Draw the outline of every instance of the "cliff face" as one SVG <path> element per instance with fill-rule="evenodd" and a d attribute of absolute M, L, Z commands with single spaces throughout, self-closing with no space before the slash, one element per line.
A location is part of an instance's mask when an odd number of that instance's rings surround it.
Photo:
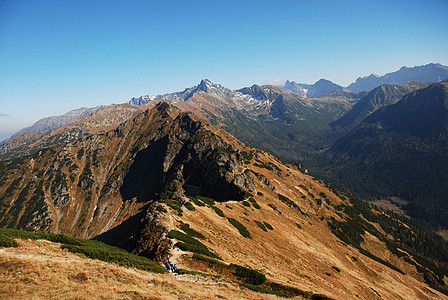
<path fill-rule="evenodd" d="M 245 190 L 255 189 L 252 177 L 246 174 L 242 156 L 224 139 L 211 131 L 209 125 L 187 113 L 183 113 L 166 103 L 160 103 L 153 110 L 144 112 L 133 119 L 123 123 L 115 129 L 106 133 L 90 135 L 76 142 L 68 143 L 63 146 L 43 150 L 31 156 L 1 162 L 1 226 L 63 233 L 79 237 L 90 238 L 100 235 L 101 239 L 133 250 L 146 251 L 153 255 L 164 250 L 158 249 L 163 243 L 154 244 L 165 232 L 165 225 L 158 225 L 155 201 L 170 199 L 181 204 L 188 202 L 187 196 L 201 195 L 215 198 L 219 201 L 242 200 Z M 127 229 L 118 237 L 110 232 L 122 231 L 122 227 Z"/>

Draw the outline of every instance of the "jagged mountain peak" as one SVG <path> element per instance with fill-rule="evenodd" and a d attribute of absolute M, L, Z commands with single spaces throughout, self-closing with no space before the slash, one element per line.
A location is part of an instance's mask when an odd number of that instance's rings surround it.
<path fill-rule="evenodd" d="M 199 91 L 200 91 L 214 95 L 219 96 L 219 95 L 228 94 L 232 91 L 228 89 L 219 84 L 216 84 L 207 79 L 203 79 L 198 85 L 197 87 L 197 91 Z M 193 93 L 196 92 L 196 90 L 193 90 Z"/>

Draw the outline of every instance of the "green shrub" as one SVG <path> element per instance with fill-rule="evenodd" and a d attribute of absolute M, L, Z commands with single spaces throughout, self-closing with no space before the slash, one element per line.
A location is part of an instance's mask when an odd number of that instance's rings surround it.
<path fill-rule="evenodd" d="M 219 146 L 216 148 L 217 152 L 217 153 L 222 154 L 224 154 L 229 155 L 233 153 L 233 151 L 229 149 L 224 148 L 220 146 Z"/>
<path fill-rule="evenodd" d="M 228 267 L 228 265 L 221 261 L 217 259 L 199 254 L 198 253 L 194 253 L 192 257 L 194 260 L 198 260 L 214 265 L 221 267 Z"/>
<path fill-rule="evenodd" d="M 181 203 L 171 199 L 161 199 L 160 201 L 167 204 L 169 207 L 176 211 L 179 216 L 182 216 L 183 214 L 182 209 L 182 205 Z"/>
<path fill-rule="evenodd" d="M 1 234 L 0 235 L 0 247 L 18 247 L 18 243 L 15 240 L 8 236 Z"/>
<path fill-rule="evenodd" d="M 198 199 L 204 203 L 210 206 L 211 206 L 215 204 L 215 200 L 211 198 L 203 196 L 196 196 L 197 200 Z"/>
<path fill-rule="evenodd" d="M 195 253 L 201 254 L 215 258 L 219 258 L 220 257 L 210 251 L 205 245 L 197 245 L 189 244 L 182 242 L 178 242 L 174 245 L 183 251 L 187 251 Z"/>
<path fill-rule="evenodd" d="M 248 283 L 240 283 L 240 285 L 249 289 L 253 291 L 266 294 L 270 294 L 275 295 L 281 297 L 287 298 L 290 297 L 286 295 L 279 292 L 268 289 L 257 285 L 255 285 Z"/>
<path fill-rule="evenodd" d="M 247 238 L 251 238 L 251 236 L 249 232 L 246 228 L 246 227 L 236 220 L 232 218 L 227 218 L 230 223 L 237 229 L 242 236 Z"/>
<path fill-rule="evenodd" d="M 173 230 L 168 233 L 167 237 L 170 238 L 174 238 L 180 241 L 175 246 L 185 251 L 188 251 L 206 255 L 212 257 L 219 258 L 218 256 L 210 251 L 207 246 L 206 246 L 202 243 L 194 238 L 187 235 L 181 232 L 174 230 Z"/>
<path fill-rule="evenodd" d="M 247 201 L 242 201 L 242 204 L 247 207 L 250 207 L 251 206 L 249 202 Z"/>
<path fill-rule="evenodd" d="M 265 222 L 264 221 L 264 225 L 265 225 L 267 229 L 272 230 L 273 230 L 273 228 L 269 223 Z"/>
<path fill-rule="evenodd" d="M 167 211 L 164 207 L 160 206 L 157 206 L 155 209 L 155 211 L 160 212 L 167 213 Z M 96 213 L 98 210 L 95 211 L 95 212 Z"/>
<path fill-rule="evenodd" d="M 260 168 L 264 168 L 270 171 L 274 170 L 273 169 L 272 167 L 262 162 L 260 163 L 254 163 L 254 166 L 256 166 Z"/>
<path fill-rule="evenodd" d="M 258 221 L 254 220 L 254 221 L 258 227 L 260 227 L 263 231 L 267 232 L 268 231 L 265 225 L 262 223 Z"/>
<path fill-rule="evenodd" d="M 198 206 L 205 206 L 205 204 L 197 198 L 195 197 L 188 197 Z"/>
<path fill-rule="evenodd" d="M 186 202 L 184 205 L 188 210 L 192 211 L 196 210 L 195 209 L 192 203 L 190 202 Z"/>
<path fill-rule="evenodd" d="M 101 242 L 93 240 L 86 240 L 70 237 L 61 234 L 41 233 L 12 229 L 0 229 L 0 236 L 20 238 L 23 239 L 31 239 L 35 240 L 42 239 L 64 244 L 60 247 L 71 252 L 76 253 L 81 253 L 90 258 L 118 264 L 118 265 L 137 268 L 142 270 L 160 273 L 167 272 L 164 268 L 155 262 L 145 257 L 139 256 L 129 253 L 122 249 L 107 245 Z"/>
<path fill-rule="evenodd" d="M 247 152 L 245 151 L 241 151 L 240 153 L 243 157 L 243 159 L 249 161 L 253 159 L 253 157 L 252 153 Z"/>
<path fill-rule="evenodd" d="M 225 216 L 222 210 L 215 206 L 211 206 L 211 207 L 219 216 L 224 218 Z"/>
<path fill-rule="evenodd" d="M 172 230 L 168 233 L 167 237 L 177 239 L 177 240 L 185 242 L 185 243 L 195 245 L 202 246 L 206 247 L 202 243 L 194 238 L 187 235 L 179 231 L 173 230 Z"/>
<path fill-rule="evenodd" d="M 333 299 L 325 295 L 321 294 L 313 294 L 311 298 L 313 300 L 330 300 Z"/>
<path fill-rule="evenodd" d="M 250 197 L 249 200 L 249 202 L 251 202 L 253 207 L 257 209 L 260 209 L 260 206 L 259 205 L 253 197 Z"/>
<path fill-rule="evenodd" d="M 181 223 L 180 228 L 182 230 L 187 234 L 190 236 L 196 237 L 201 239 L 205 239 L 204 235 L 190 228 L 190 225 L 185 223 Z"/>
<path fill-rule="evenodd" d="M 277 194 L 279 199 L 286 204 L 291 207 L 296 209 L 297 210 L 303 215 L 305 215 L 298 205 L 290 199 L 287 197 L 281 194 Z"/>
<path fill-rule="evenodd" d="M 295 223 L 298 228 L 301 229 L 302 229 L 302 226 L 300 224 L 296 223 Z"/>
<path fill-rule="evenodd" d="M 342 271 L 338 268 L 339 267 L 334 266 L 330 267 L 339 273 Z"/>
<path fill-rule="evenodd" d="M 265 195 L 263 193 L 259 191 L 258 193 L 257 191 L 257 195 L 261 196 Z"/>
<path fill-rule="evenodd" d="M 280 214 L 281 214 L 283 213 L 279 210 L 277 208 L 274 204 L 268 204 L 269 208 L 270 207 L 275 211 Z"/>
<path fill-rule="evenodd" d="M 145 257 L 135 255 L 127 252 L 122 249 L 115 247 L 109 246 L 100 242 L 96 241 L 86 241 L 88 242 L 80 246 L 64 244 L 61 248 L 69 249 L 67 250 L 74 253 L 81 253 L 90 258 L 118 264 L 119 265 L 127 267 L 132 267 L 143 270 L 148 271 L 159 273 L 164 273 L 167 271 L 162 266 L 151 260 Z"/>
<path fill-rule="evenodd" d="M 267 281 L 265 275 L 255 270 L 245 267 L 234 264 L 230 264 L 230 269 L 231 267 L 234 271 L 234 275 L 241 279 L 243 281 L 250 284 L 258 285 L 262 284 Z"/>
<path fill-rule="evenodd" d="M 218 275 L 214 275 L 201 272 L 191 270 L 183 269 L 179 269 L 178 268 L 177 273 L 181 275 L 184 274 L 186 274 L 197 275 L 205 277 L 212 277 L 218 278 L 222 277 Z"/>

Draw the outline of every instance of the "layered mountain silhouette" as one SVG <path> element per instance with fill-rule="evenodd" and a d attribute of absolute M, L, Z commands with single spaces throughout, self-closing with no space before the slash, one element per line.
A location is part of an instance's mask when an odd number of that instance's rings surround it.
<path fill-rule="evenodd" d="M 448 67 L 438 64 L 433 63 L 425 65 L 408 68 L 409 67 L 403 67 L 399 70 L 394 72 L 388 73 L 382 76 L 372 74 L 366 77 L 360 77 L 353 83 L 349 85 L 346 89 L 353 92 L 357 92 L 371 90 L 381 85 L 388 84 L 399 85 L 411 81 L 440 81 L 448 78 Z"/>
<path fill-rule="evenodd" d="M 354 129 L 350 133 L 339 140 L 325 153 L 329 155 L 331 166 L 327 168 L 328 176 L 334 182 L 342 183 L 355 192 L 365 197 L 374 198 L 396 196 L 410 202 L 405 208 L 411 215 L 431 221 L 436 221 L 447 227 L 448 223 L 446 195 L 448 191 L 445 183 L 448 179 L 448 158 L 447 154 L 448 144 L 448 85 L 447 81 L 431 85 L 426 88 L 418 90 L 408 94 L 395 104 L 382 107 L 365 119 Z"/>
<path fill-rule="evenodd" d="M 340 127 L 353 127 L 359 124 L 367 117 L 380 108 L 393 104 L 400 100 L 406 94 L 415 90 L 423 88 L 429 85 L 429 82 L 414 81 L 399 85 L 381 85 L 380 87 L 376 88 L 360 99 L 347 114 L 330 124 L 333 128 Z"/>

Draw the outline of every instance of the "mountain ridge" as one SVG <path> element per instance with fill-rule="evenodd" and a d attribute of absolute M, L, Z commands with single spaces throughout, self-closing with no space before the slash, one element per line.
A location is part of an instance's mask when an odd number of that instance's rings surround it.
<path fill-rule="evenodd" d="M 432 83 L 430 82 L 420 82 L 414 81 L 399 85 L 382 85 L 369 92 L 355 104 L 349 112 L 337 120 L 336 120 L 329 124 L 334 128 L 337 127 L 354 127 L 363 121 L 367 117 L 379 109 L 386 106 L 391 105 L 397 102 L 408 93 L 426 87 Z"/>
<path fill-rule="evenodd" d="M 329 166 L 326 170 L 326 178 L 332 181 L 344 184 L 350 189 L 366 198 L 374 198 L 396 196 L 410 202 L 404 209 L 412 216 L 447 226 L 446 202 L 443 196 L 447 191 L 445 186 L 438 183 L 448 180 L 448 175 L 445 171 L 448 167 L 446 152 L 448 148 L 448 109 L 447 100 L 448 96 L 447 81 L 433 84 L 425 88 L 406 94 L 401 100 L 394 104 L 380 108 L 362 121 L 359 125 L 339 140 L 327 151 Z"/>
<path fill-rule="evenodd" d="M 448 67 L 442 65 L 438 63 L 430 63 L 430 64 L 412 67 L 402 67 L 398 70 L 394 72 L 388 73 L 382 76 L 372 74 L 366 77 L 358 77 L 355 82 L 346 87 L 347 90 L 354 92 L 358 92 L 367 90 L 371 90 L 383 84 L 391 84 L 400 85 L 410 81 L 430 81 L 435 82 L 447 79 L 448 77 Z"/>

